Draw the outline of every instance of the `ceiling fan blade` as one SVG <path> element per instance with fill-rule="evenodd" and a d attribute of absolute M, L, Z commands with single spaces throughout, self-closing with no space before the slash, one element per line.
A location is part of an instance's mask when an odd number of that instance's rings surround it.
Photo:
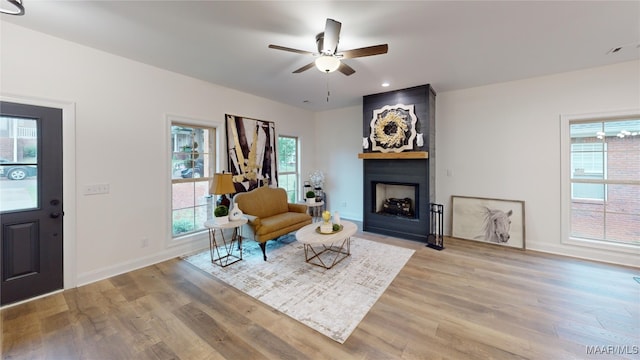
<path fill-rule="evenodd" d="M 315 62 L 312 62 L 292 72 L 295 73 L 300 73 L 305 71 L 315 66 Z"/>
<path fill-rule="evenodd" d="M 375 55 L 384 54 L 388 52 L 388 44 L 381 44 L 383 45 L 378 45 L 349 50 L 344 51 L 337 55 L 341 55 L 343 59 L 347 59 L 354 58 L 370 56 Z"/>
<path fill-rule="evenodd" d="M 313 53 L 308 51 L 290 48 L 282 46 L 270 44 L 268 47 L 272 49 L 274 49 L 286 51 L 300 54 L 307 55 L 313 55 Z"/>
<path fill-rule="evenodd" d="M 322 52 L 324 54 L 335 54 L 339 40 L 339 36 L 341 27 L 341 23 L 332 19 L 327 18 L 325 27 Z"/>
<path fill-rule="evenodd" d="M 355 74 L 355 70 L 348 65 L 343 62 L 341 62 L 339 67 L 338 70 L 339 71 L 345 75 L 348 76 L 353 74 L 354 72 Z"/>

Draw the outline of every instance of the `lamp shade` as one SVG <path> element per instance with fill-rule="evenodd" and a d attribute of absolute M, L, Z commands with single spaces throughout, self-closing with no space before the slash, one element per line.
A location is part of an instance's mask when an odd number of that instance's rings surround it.
<path fill-rule="evenodd" d="M 315 61 L 315 64 L 318 70 L 322 72 L 332 72 L 338 69 L 340 65 L 340 61 L 338 58 L 331 56 L 320 56 L 322 57 L 318 57 Z"/>
<path fill-rule="evenodd" d="M 232 177 L 232 173 L 215 173 L 210 190 L 210 194 L 219 195 L 228 194 L 232 194 L 236 192 L 233 184 Z"/>

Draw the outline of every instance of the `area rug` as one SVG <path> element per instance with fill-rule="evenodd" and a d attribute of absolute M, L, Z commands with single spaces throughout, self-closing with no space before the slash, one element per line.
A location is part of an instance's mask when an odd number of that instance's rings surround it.
<path fill-rule="evenodd" d="M 351 255 L 344 260 L 328 270 L 305 262 L 303 245 L 290 237 L 275 241 L 268 241 L 267 246 L 268 261 L 263 261 L 261 252 L 257 243 L 251 241 L 243 244 L 243 260 L 224 268 L 212 264 L 208 250 L 182 259 L 189 263 L 334 340 L 340 343 L 344 343 L 413 254 L 413 250 L 352 237 L 351 242 Z"/>

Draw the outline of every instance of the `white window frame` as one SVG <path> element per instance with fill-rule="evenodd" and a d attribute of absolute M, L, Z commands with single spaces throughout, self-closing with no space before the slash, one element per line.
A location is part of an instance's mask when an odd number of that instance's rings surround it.
<path fill-rule="evenodd" d="M 296 177 L 296 181 L 297 187 L 295 197 L 296 200 L 301 199 L 300 166 L 300 138 L 297 136 L 289 135 L 285 135 L 279 134 L 277 140 L 278 144 L 280 138 L 291 138 L 296 140 L 296 168 L 294 172 L 282 172 L 278 168 L 278 176 L 283 175 L 289 175 L 294 174 Z M 277 154 L 279 157 L 279 148 Z"/>
<path fill-rule="evenodd" d="M 166 114 L 166 135 L 165 137 L 167 142 L 165 146 L 166 151 L 165 160 L 166 167 L 165 172 L 167 175 L 167 186 L 166 184 L 168 204 L 166 213 L 167 229 L 167 247 L 181 246 L 193 242 L 200 242 L 208 239 L 208 235 L 206 229 L 196 232 L 174 237 L 173 235 L 172 208 L 172 188 L 171 165 L 173 153 L 171 146 L 171 128 L 173 124 L 177 123 L 189 126 L 189 125 L 201 127 L 215 128 L 215 172 L 221 172 L 226 160 L 225 147 L 225 134 L 224 121 L 208 120 L 189 117 L 171 114 Z"/>
<path fill-rule="evenodd" d="M 570 125 L 575 122 L 604 121 L 631 119 L 640 118 L 640 109 L 622 110 L 621 111 L 585 114 L 564 114 L 560 116 L 561 128 L 561 154 L 560 158 L 561 162 L 561 242 L 565 244 L 578 246 L 633 254 L 637 254 L 640 247 L 639 245 L 573 237 L 571 235 L 571 203 L 572 199 L 571 184 L 571 142 Z M 640 186 L 640 178 L 631 182 Z"/>

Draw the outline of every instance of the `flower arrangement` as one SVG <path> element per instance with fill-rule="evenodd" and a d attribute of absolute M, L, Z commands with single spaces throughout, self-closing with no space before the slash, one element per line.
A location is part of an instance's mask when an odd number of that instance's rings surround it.
<path fill-rule="evenodd" d="M 316 170 L 311 173 L 310 172 L 309 179 L 312 186 L 316 189 L 322 189 L 324 181 L 324 176 L 321 170 Z"/>

